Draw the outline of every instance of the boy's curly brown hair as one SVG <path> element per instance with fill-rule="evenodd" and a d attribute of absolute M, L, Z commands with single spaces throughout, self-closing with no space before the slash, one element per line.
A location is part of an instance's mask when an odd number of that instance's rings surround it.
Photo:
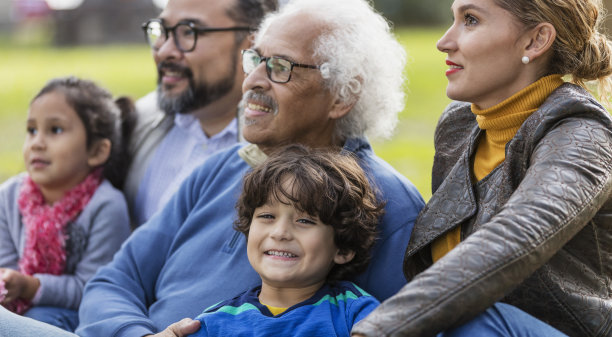
<path fill-rule="evenodd" d="M 248 236 L 254 210 L 272 200 L 291 204 L 299 210 L 313 216 L 317 216 L 323 224 L 332 226 L 334 230 L 334 242 L 341 252 L 354 251 L 356 255 L 349 263 L 334 266 L 327 277 L 329 281 L 349 279 L 364 271 L 370 261 L 370 250 L 376 239 L 378 221 L 383 212 L 384 203 L 377 201 L 376 195 L 365 174 L 352 154 L 341 152 L 340 148 L 328 149 L 311 149 L 302 145 L 290 145 L 272 154 L 267 160 L 244 177 L 243 190 L 236 204 L 238 218 L 234 225 L 235 229 Z M 282 189 L 282 184 L 286 179 L 290 179 L 291 190 Z"/>

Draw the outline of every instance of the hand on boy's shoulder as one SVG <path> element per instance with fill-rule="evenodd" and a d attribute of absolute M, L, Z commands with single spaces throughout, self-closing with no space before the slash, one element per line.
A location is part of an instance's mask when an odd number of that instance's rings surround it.
<path fill-rule="evenodd" d="M 200 326 L 200 321 L 187 318 L 185 318 L 180 321 L 172 324 L 163 331 L 153 335 L 147 335 L 142 337 L 150 336 L 157 337 L 183 337 L 188 335 L 194 333 L 199 330 Z"/>

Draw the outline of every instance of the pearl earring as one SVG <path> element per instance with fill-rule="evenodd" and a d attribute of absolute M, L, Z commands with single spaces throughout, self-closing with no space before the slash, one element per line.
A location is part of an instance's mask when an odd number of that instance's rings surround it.
<path fill-rule="evenodd" d="M 527 56 L 523 56 L 521 60 L 524 65 L 525 63 L 525 65 L 529 63 L 530 62 L 530 58 Z"/>

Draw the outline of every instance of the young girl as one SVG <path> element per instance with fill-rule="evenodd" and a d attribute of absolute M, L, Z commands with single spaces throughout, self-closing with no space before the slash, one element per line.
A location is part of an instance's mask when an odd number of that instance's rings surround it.
<path fill-rule="evenodd" d="M 612 121 L 609 114 L 585 88 L 584 82 L 599 80 L 599 93 L 605 102 L 611 98 L 612 44 L 597 28 L 604 17 L 600 0 L 454 0 L 452 7 L 454 22 L 438 43 L 438 49 L 447 55 L 447 95 L 456 101 L 442 115 L 436 130 L 432 185 L 434 193 L 416 222 L 404 260 L 404 271 L 409 283 L 356 327 L 355 332 L 366 336 L 397 335 L 416 336 L 431 335 L 469 320 L 491 306 L 498 312 L 521 310 L 571 336 L 612 336 L 612 197 Z M 517 336 L 533 336 L 534 325 L 522 319 Z M 509 325 L 502 319 L 490 325 L 507 332 Z M 534 335 L 551 336 L 559 333 L 543 331 Z M 479 335 L 492 335 L 480 330 Z"/>
<path fill-rule="evenodd" d="M 27 119 L 27 135 L 22 149 L 27 172 L 10 179 L 0 186 L 0 303 L 12 311 L 73 331 L 78 323 L 77 311 L 85 283 L 99 267 L 110 261 L 114 253 L 131 232 L 125 199 L 117 188 L 122 184 L 123 171 L 122 138 L 126 137 L 130 130 L 132 105 L 129 99 L 123 98 L 113 101 L 111 94 L 90 81 L 68 77 L 51 80 L 32 100 Z"/>

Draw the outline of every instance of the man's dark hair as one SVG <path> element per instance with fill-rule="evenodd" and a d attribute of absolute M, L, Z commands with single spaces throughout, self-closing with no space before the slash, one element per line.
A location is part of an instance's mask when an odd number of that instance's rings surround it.
<path fill-rule="evenodd" d="M 278 0 L 236 0 L 236 4 L 227 12 L 228 16 L 238 24 L 243 25 L 257 29 L 266 14 L 278 10 Z M 236 38 L 238 45 L 249 33 L 247 32 L 236 32 Z"/>
<path fill-rule="evenodd" d="M 290 145 L 272 154 L 267 160 L 244 177 L 243 190 L 236 204 L 238 219 L 233 227 L 247 236 L 255 209 L 272 200 L 292 205 L 302 212 L 318 217 L 323 224 L 332 226 L 334 230 L 334 242 L 341 252 L 355 251 L 355 257 L 348 263 L 335 265 L 327 276 L 329 281 L 350 279 L 366 269 L 370 259 L 370 251 L 376 239 L 378 221 L 383 212 L 384 203 L 378 202 L 366 176 L 354 157 L 350 154 L 341 152 L 340 148 L 328 149 L 310 149 L 301 145 Z M 291 190 L 284 189 L 283 184 L 289 178 Z"/>

